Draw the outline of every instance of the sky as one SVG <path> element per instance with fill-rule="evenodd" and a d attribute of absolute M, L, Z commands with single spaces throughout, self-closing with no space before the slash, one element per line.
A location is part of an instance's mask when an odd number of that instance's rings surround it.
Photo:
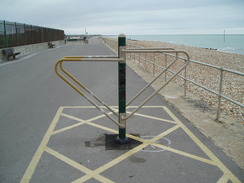
<path fill-rule="evenodd" d="M 244 0 L 0 0 L 0 20 L 22 23 L 65 30 L 65 34 L 84 34 L 86 30 L 90 34 L 115 35 L 122 33 L 129 35 L 149 35 L 172 34 L 223 34 L 224 30 L 226 34 L 244 34 Z"/>

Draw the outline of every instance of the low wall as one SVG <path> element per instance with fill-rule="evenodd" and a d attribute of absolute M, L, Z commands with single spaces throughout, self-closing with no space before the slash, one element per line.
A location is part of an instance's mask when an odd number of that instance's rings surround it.
<path fill-rule="evenodd" d="M 19 55 L 15 57 L 22 56 L 36 52 L 44 50 L 49 49 L 48 47 L 48 43 L 46 42 L 44 43 L 42 43 L 27 45 L 15 47 L 13 47 L 15 51 L 16 52 L 20 52 L 20 55 Z M 62 41 L 52 41 L 52 45 L 53 44 L 56 46 L 64 44 L 64 40 L 60 40 Z M 5 60 L 2 54 L 2 49 L 0 49 L 0 62 L 5 61 Z"/>

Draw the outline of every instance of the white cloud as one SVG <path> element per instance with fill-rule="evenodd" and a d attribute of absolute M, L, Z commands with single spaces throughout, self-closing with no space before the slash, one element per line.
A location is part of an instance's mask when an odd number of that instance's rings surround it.
<path fill-rule="evenodd" d="M 123 0 L 105 0 L 107 1 L 93 0 L 86 1 L 84 0 L 33 0 L 1 0 L 0 17 L 5 20 L 42 26 L 64 29 L 66 33 L 84 33 L 85 26 L 90 33 L 113 34 L 118 34 L 122 32 L 129 34 L 165 34 L 176 33 L 180 34 L 193 33 L 220 33 L 224 29 L 230 29 L 237 27 L 241 28 L 239 31 L 244 27 L 244 0 L 166 0 Z"/>

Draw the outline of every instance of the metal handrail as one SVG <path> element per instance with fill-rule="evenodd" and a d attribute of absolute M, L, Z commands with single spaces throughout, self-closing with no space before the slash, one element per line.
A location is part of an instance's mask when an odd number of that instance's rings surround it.
<path fill-rule="evenodd" d="M 216 120 L 219 120 L 220 113 L 220 109 L 221 99 L 223 98 L 232 103 L 243 108 L 244 108 L 244 104 L 241 103 L 222 94 L 223 73 L 223 71 L 227 72 L 242 76 L 244 76 L 244 73 L 224 68 L 218 66 L 205 63 L 193 60 L 190 60 L 190 62 L 217 69 L 221 70 L 220 71 L 220 72 L 219 91 L 214 91 L 202 85 L 187 78 L 186 77 L 186 73 L 185 71 L 185 76 L 178 75 L 178 77 L 183 78 L 185 82 L 184 91 L 184 95 L 186 95 L 186 81 L 187 81 L 212 93 L 218 96 L 218 102 L 217 111 L 217 115 Z M 129 46 L 136 48 L 144 48 L 144 47 L 137 45 L 126 44 Z M 164 69 L 165 67 L 160 66 L 155 63 L 151 61 L 150 63 L 158 66 L 159 67 Z M 111 42 L 116 42 L 106 39 L 106 43 L 111 44 Z M 149 62 L 147 59 L 141 56 L 139 56 L 139 59 L 142 58 L 146 61 Z M 175 55 L 165 54 L 167 59 L 167 55 L 169 56 L 173 56 Z M 168 70 L 167 72 L 174 73 L 173 71 Z M 166 79 L 166 71 L 165 73 L 165 77 Z M 179 58 L 181 58 L 180 56 Z M 182 59 L 184 59 L 183 57 Z"/>
<path fill-rule="evenodd" d="M 137 95 L 132 98 L 127 104 L 126 106 L 130 105 L 135 99 L 139 97 L 142 92 L 143 92 L 157 80 L 161 75 L 167 71 L 167 69 L 171 67 L 178 59 L 178 51 L 176 54 L 177 56 L 175 60 L 176 61 L 174 61 L 166 68 L 161 72 L 157 75 L 159 76 L 157 76 L 149 83 L 138 93 L 137 94 Z"/>
<path fill-rule="evenodd" d="M 118 114 L 114 111 L 105 103 L 98 97 L 96 95 L 83 85 L 73 76 L 66 70 L 64 69 L 62 63 L 60 63 L 60 69 L 68 76 L 77 84 L 87 92 L 91 95 L 98 101 L 102 104 L 115 115 L 118 117 Z"/>
<path fill-rule="evenodd" d="M 205 62 L 201 62 L 194 60 L 190 60 L 190 62 L 206 66 L 221 70 L 235 74 L 242 76 L 244 76 L 244 73 L 232 70 L 218 66 L 210 64 L 204 63 Z M 179 58 L 184 60 L 186 58 L 180 57 Z M 174 57 L 174 55 L 170 54 L 166 54 L 172 56 Z"/>
<path fill-rule="evenodd" d="M 96 55 L 92 56 L 89 55 L 85 56 L 66 56 L 63 58 L 79 58 L 77 59 L 82 58 L 87 58 L 85 59 L 90 58 L 95 58 L 93 59 L 98 58 L 105 58 L 103 59 L 112 58 L 119 58 L 117 56 L 109 55 Z"/>
<path fill-rule="evenodd" d="M 152 50 L 153 52 L 157 51 L 168 50 L 176 50 L 174 48 L 170 48 L 158 47 L 151 47 L 147 48 L 139 47 L 140 48 L 135 49 L 137 48 L 126 48 L 126 51 L 127 49 L 129 54 L 129 51 L 133 50 L 133 53 L 139 53 L 136 51 L 142 51 L 143 50 L 147 51 Z"/>
<path fill-rule="evenodd" d="M 62 79 L 69 85 L 77 92 L 93 105 L 99 110 L 113 122 L 120 127 L 124 127 L 123 125 L 119 123 L 115 120 L 91 99 L 87 96 L 77 87 L 71 82 L 63 75 L 59 72 L 58 67 L 59 67 L 61 71 L 65 74 L 78 85 L 91 95 L 94 98 L 99 102 L 102 104 L 110 111 L 115 115 L 118 117 L 118 114 L 100 99 L 86 87 L 82 84 L 73 76 L 66 70 L 63 67 L 63 62 L 74 62 L 81 61 L 86 62 L 84 61 L 107 62 L 119 62 L 123 60 L 122 58 L 112 57 L 100 56 L 103 58 L 98 58 L 98 56 L 94 57 L 88 56 L 68 56 L 70 57 L 65 57 L 57 61 L 57 62 L 55 65 L 55 71 L 58 76 Z"/>
<path fill-rule="evenodd" d="M 199 64 L 205 66 L 220 70 L 220 74 L 219 91 L 217 92 L 212 90 L 200 84 L 189 79 L 184 76 L 179 75 L 177 76 L 184 80 L 186 84 L 186 81 L 187 81 L 191 83 L 208 91 L 209 92 L 214 94 L 218 96 L 218 100 L 217 113 L 216 120 L 219 120 L 220 114 L 220 110 L 221 100 L 222 98 L 227 100 L 228 101 L 241 107 L 244 108 L 244 104 L 241 103 L 226 96 L 222 94 L 223 75 L 223 71 L 238 75 L 243 76 L 244 76 L 244 73 L 232 70 L 218 66 L 201 62 L 193 60 L 190 60 L 191 63 Z M 151 61 L 147 61 L 149 60 L 143 57 L 139 57 L 142 58 L 146 61 L 159 67 L 164 69 L 166 67 L 163 67 Z M 175 55 L 166 53 L 165 55 L 175 57 Z M 174 74 L 175 72 L 168 70 L 167 72 L 173 73 Z M 184 92 L 186 95 L 186 85 L 185 86 Z M 181 57 L 179 57 L 180 59 L 185 60 L 185 58 Z M 137 46 L 136 44 L 136 47 L 142 48 L 144 47 Z M 131 45 L 129 46 L 133 46 L 135 45 Z"/>
<path fill-rule="evenodd" d="M 180 53 L 185 54 L 187 59 L 184 59 L 185 63 L 175 74 L 170 77 L 168 81 L 165 82 L 163 86 L 162 86 L 154 92 L 139 105 L 134 111 L 129 114 L 131 115 L 126 116 L 125 119 L 126 120 L 132 116 L 135 113 L 144 105 L 154 96 L 161 90 L 172 80 L 184 69 L 185 69 L 190 62 L 190 58 L 188 54 L 187 53 L 183 51 L 179 51 L 170 49 L 169 50 L 161 48 L 161 50 L 158 49 L 154 50 L 153 50 L 145 48 L 143 49 L 123 49 L 122 52 L 127 53 L 164 53 L 162 54 L 169 53 L 175 53 L 176 55 L 176 59 L 169 65 L 153 80 L 149 83 L 134 97 L 133 97 L 127 105 L 127 106 L 130 104 L 144 91 L 154 82 L 164 73 L 178 60 L 178 54 Z"/>
<path fill-rule="evenodd" d="M 178 59 L 178 54 L 181 53 L 185 54 L 187 59 L 185 60 L 185 64 L 162 86 L 143 101 L 141 105 L 139 106 L 132 112 L 127 116 L 124 116 L 122 120 L 126 120 L 131 117 L 135 113 L 154 96 L 162 89 L 173 79 L 189 64 L 189 56 L 186 52 L 182 51 L 173 50 L 172 48 L 155 48 L 155 50 L 151 49 L 129 49 L 121 48 L 121 52 L 124 57 L 120 58 L 119 58 L 115 56 L 68 56 L 61 59 L 56 62 L 55 67 L 55 71 L 60 78 L 62 79 L 76 91 L 99 110 L 113 122 L 117 125 L 122 128 L 125 128 L 125 124 L 117 122 L 117 120 L 115 120 L 91 99 L 87 96 L 76 86 L 70 81 L 72 81 L 78 85 L 78 86 L 84 90 L 100 103 L 104 105 L 108 110 L 112 112 L 115 116 L 120 117 L 113 109 L 106 104 L 86 87 L 81 83 L 63 67 L 63 62 L 76 62 L 81 61 L 86 62 L 84 61 L 92 62 L 90 61 L 101 62 L 125 62 L 126 60 L 125 54 L 128 53 L 175 53 L 176 55 L 176 59 L 169 65 L 152 81 L 145 86 L 136 96 L 131 99 L 127 106 L 133 102 L 139 96 L 154 82 L 174 64 Z M 59 68 L 63 73 L 62 75 L 59 71 Z M 69 79 L 66 78 L 68 77 Z"/>

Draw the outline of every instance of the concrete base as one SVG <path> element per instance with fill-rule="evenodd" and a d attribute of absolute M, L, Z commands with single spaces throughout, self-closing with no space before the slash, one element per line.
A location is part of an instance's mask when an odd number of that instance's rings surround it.
<path fill-rule="evenodd" d="M 15 51 L 16 52 L 20 52 L 20 54 L 16 57 L 21 56 L 22 56 L 36 52 L 44 50 L 49 49 L 48 44 L 48 42 L 44 42 L 46 43 L 40 43 L 36 44 L 26 45 L 15 47 L 13 47 Z M 64 40 L 60 40 L 62 41 L 52 41 L 52 44 L 56 45 L 54 46 L 58 46 L 64 44 L 65 44 Z M 0 62 L 5 61 L 5 59 L 2 54 L 2 49 L 0 49 Z"/>

